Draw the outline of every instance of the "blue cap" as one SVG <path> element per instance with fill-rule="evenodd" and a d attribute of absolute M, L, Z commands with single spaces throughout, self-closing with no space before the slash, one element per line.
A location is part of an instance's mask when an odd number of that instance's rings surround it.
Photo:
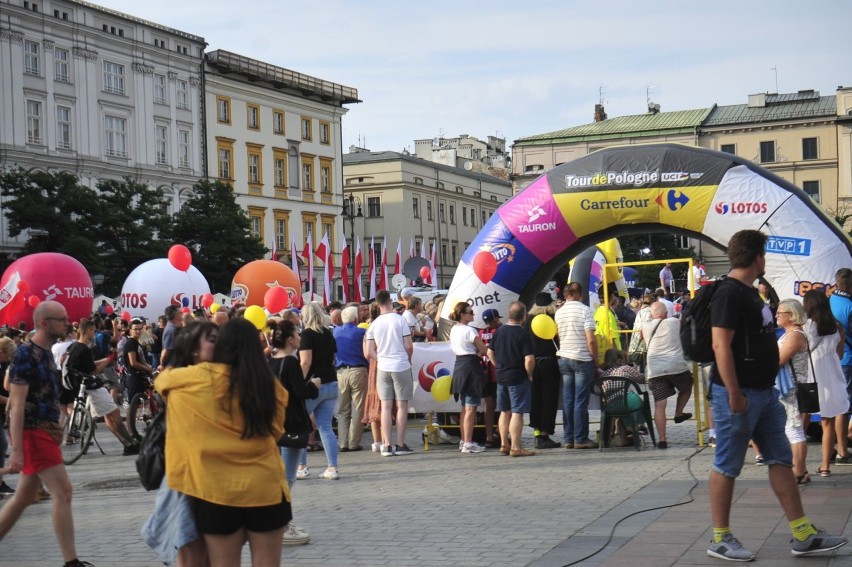
<path fill-rule="evenodd" d="M 501 319 L 498 309 L 488 309 L 484 311 L 482 315 L 482 319 L 487 322 L 496 319 Z"/>

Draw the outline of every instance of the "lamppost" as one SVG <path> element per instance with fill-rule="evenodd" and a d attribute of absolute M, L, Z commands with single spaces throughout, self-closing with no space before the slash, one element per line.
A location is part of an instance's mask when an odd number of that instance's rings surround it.
<path fill-rule="evenodd" d="M 354 237 L 354 222 L 356 218 L 363 218 L 362 205 L 361 200 L 356 196 L 351 193 L 343 198 L 343 210 L 342 215 L 344 219 L 349 221 L 350 229 L 350 240 L 352 248 L 350 254 L 354 254 L 354 248 L 355 244 Z M 352 286 L 354 290 L 356 284 L 355 279 L 355 264 L 353 255 L 351 263 Z"/>

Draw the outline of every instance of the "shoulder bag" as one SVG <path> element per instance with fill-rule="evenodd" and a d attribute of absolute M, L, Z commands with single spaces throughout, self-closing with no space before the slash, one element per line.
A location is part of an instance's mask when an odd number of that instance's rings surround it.
<path fill-rule="evenodd" d="M 165 475 L 165 451 L 166 429 L 166 411 L 165 406 L 162 411 L 155 415 L 151 421 L 144 437 L 140 444 L 140 449 L 136 461 L 136 467 L 142 486 L 149 491 L 159 489 Z"/>
<path fill-rule="evenodd" d="M 813 382 L 799 382 L 794 368 L 791 362 L 790 367 L 793 374 L 793 378 L 796 388 L 796 394 L 799 412 L 803 414 L 808 414 L 819 413 L 820 409 L 816 378 L 815 372 L 808 340 L 805 336 L 808 352 L 808 357 L 813 377 Z"/>

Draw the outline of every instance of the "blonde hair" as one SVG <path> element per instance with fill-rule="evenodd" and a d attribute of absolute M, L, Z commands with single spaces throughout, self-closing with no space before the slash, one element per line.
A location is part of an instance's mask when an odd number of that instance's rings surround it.
<path fill-rule="evenodd" d="M 303 325 L 305 329 L 310 329 L 320 333 L 324 328 L 328 327 L 329 321 L 327 315 L 319 304 L 315 302 L 310 302 L 303 307 L 301 313 Z"/>
<path fill-rule="evenodd" d="M 0 337 L 0 352 L 7 355 L 11 361 L 17 349 L 17 345 L 14 340 L 8 337 Z"/>

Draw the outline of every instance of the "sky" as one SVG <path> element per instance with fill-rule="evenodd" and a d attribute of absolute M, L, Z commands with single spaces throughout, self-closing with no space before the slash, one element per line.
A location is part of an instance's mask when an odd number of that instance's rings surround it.
<path fill-rule="evenodd" d="M 602 100 L 609 118 L 646 112 L 648 98 L 667 111 L 746 103 L 748 94 L 816 89 L 824 95 L 834 94 L 837 85 L 852 86 L 852 35 L 848 31 L 848 4 L 843 0 L 656 1 L 566 0 L 357 1 L 331 0 L 318 1 L 254 0 L 243 3 L 221 0 L 94 0 L 98 4 L 205 38 L 209 50 L 222 49 L 357 89 L 362 103 L 347 105 L 349 112 L 343 118 L 343 150 L 353 144 L 373 150 L 414 151 L 414 139 L 467 134 L 484 140 L 489 134 L 505 138 L 509 147 L 516 139 L 593 122 L 594 105 Z"/>

